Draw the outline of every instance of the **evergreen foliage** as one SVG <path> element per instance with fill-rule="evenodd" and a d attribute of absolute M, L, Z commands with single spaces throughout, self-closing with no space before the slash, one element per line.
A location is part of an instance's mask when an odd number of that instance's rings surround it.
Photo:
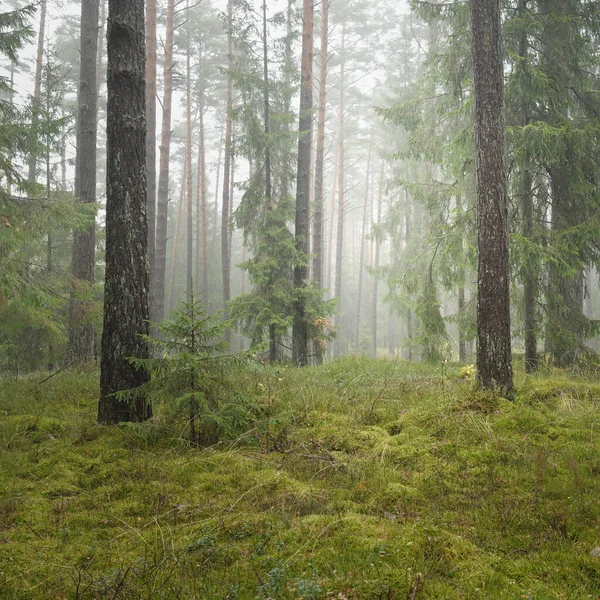
<path fill-rule="evenodd" d="M 129 360 L 138 369 L 146 369 L 151 379 L 138 388 L 118 393 L 117 398 L 134 402 L 137 397 L 147 398 L 155 405 L 162 406 L 168 414 L 179 415 L 187 413 L 187 422 L 190 442 L 197 446 L 209 446 L 239 431 L 250 421 L 252 415 L 250 406 L 233 386 L 234 375 L 240 364 L 248 361 L 249 353 L 234 355 L 226 354 L 227 344 L 223 339 L 224 333 L 232 324 L 222 320 L 220 313 L 210 316 L 205 312 L 200 299 L 191 294 L 169 318 L 157 325 L 158 337 L 144 336 L 154 351 L 152 357 L 143 359 L 133 357 Z"/>

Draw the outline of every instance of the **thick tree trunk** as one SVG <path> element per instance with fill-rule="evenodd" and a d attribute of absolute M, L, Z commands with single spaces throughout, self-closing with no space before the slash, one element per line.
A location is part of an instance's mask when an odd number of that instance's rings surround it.
<path fill-rule="evenodd" d="M 81 9 L 81 28 L 80 73 L 78 103 L 78 130 L 76 155 L 75 196 L 83 203 L 96 203 L 96 149 L 97 127 L 97 82 L 96 78 L 99 6 L 97 0 L 82 0 Z M 73 287 L 71 292 L 69 318 L 69 331 L 66 355 L 67 362 L 81 364 L 92 360 L 94 355 L 94 327 L 90 319 L 91 297 L 94 280 L 95 254 L 95 224 L 91 224 L 85 231 L 74 231 L 72 262 Z"/>
<path fill-rule="evenodd" d="M 311 171 L 313 91 L 313 49 L 314 5 L 313 0 L 303 0 L 303 31 L 299 122 L 298 158 L 297 175 L 295 228 L 296 262 L 294 267 L 295 307 L 292 344 L 293 360 L 296 365 L 305 366 L 309 363 L 308 344 L 308 326 L 305 313 L 305 290 L 308 284 L 309 236 L 309 214 Z"/>
<path fill-rule="evenodd" d="M 156 274 L 155 270 L 156 260 L 155 256 L 156 240 L 156 108 L 157 82 L 157 7 L 156 0 L 146 0 L 146 105 L 147 127 L 146 161 L 147 177 L 147 204 L 149 236 L 148 241 L 148 246 L 150 277 L 150 306 L 152 316 L 156 311 L 156 285 L 155 280 Z"/>
<path fill-rule="evenodd" d="M 173 55 L 174 45 L 173 39 L 174 19 L 174 8 L 175 0 L 168 0 L 166 20 L 165 52 L 162 112 L 161 139 L 159 150 L 159 176 L 156 217 L 155 266 L 155 287 L 153 295 L 155 299 L 154 306 L 156 312 L 152 316 L 153 321 L 159 323 L 164 318 L 165 310 L 165 288 L 169 191 L 169 168 L 171 137 L 172 91 L 174 63 Z"/>
<path fill-rule="evenodd" d="M 143 336 L 149 333 L 147 241 L 146 184 L 145 53 L 144 0 L 110 0 L 108 28 L 107 161 L 106 249 L 105 293 L 98 421 L 104 423 L 146 420 L 151 414 L 151 407 L 144 397 L 138 395 L 133 403 L 115 398 L 114 393 L 140 386 L 148 380 L 148 372 L 131 364 L 129 357 L 149 358 L 148 343 Z"/>
<path fill-rule="evenodd" d="M 32 126 L 31 145 L 28 162 L 28 181 L 33 184 L 36 180 L 37 158 L 37 152 L 36 148 L 38 132 L 37 131 L 39 120 L 41 92 L 41 83 L 43 63 L 43 54 L 45 41 L 45 37 L 47 6 L 47 0 L 41 0 L 40 5 L 40 26 L 38 34 L 38 40 L 36 58 L 36 66 L 34 84 L 34 90 L 32 100 Z"/>
<path fill-rule="evenodd" d="M 509 397 L 514 395 L 511 352 L 508 225 L 508 202 L 505 163 L 504 90 L 499 0 L 471 0 L 472 51 L 475 104 L 475 140 L 477 172 L 478 291 L 477 314 L 477 378 L 480 385 L 488 389 L 495 389 Z"/>

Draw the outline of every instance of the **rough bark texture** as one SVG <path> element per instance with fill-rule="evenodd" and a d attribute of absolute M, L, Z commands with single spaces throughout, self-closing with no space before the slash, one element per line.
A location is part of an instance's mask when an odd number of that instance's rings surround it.
<path fill-rule="evenodd" d="M 472 0 L 470 6 L 471 15 L 473 70 L 475 101 L 475 139 L 477 174 L 478 285 L 477 316 L 477 378 L 480 385 L 488 389 L 495 389 L 509 397 L 513 396 L 512 362 L 511 355 L 508 226 L 508 204 L 505 162 L 504 93 L 500 25 L 500 11 L 499 0 Z"/>
<path fill-rule="evenodd" d="M 155 272 L 153 291 L 154 302 L 152 320 L 157 323 L 163 320 L 165 312 L 165 292 L 167 236 L 169 193 L 169 168 L 171 137 L 172 94 L 173 68 L 174 70 L 173 52 L 174 0 L 169 0 L 167 6 L 165 45 L 164 84 L 162 111 L 161 140 L 159 150 L 159 176 L 156 219 Z"/>
<path fill-rule="evenodd" d="M 314 7 L 313 0 L 303 0 L 303 26 L 299 126 L 295 227 L 295 242 L 297 254 L 297 262 L 294 268 L 294 285 L 296 294 L 292 344 L 293 360 L 296 365 L 305 366 L 309 363 L 308 342 L 308 325 L 305 314 L 305 295 L 304 290 L 308 284 L 309 236 L 309 214 L 311 171 L 313 89 L 313 47 Z"/>
<path fill-rule="evenodd" d="M 81 28 L 80 73 L 78 103 L 78 125 L 76 158 L 75 195 L 82 203 L 94 203 L 96 199 L 96 149 L 97 127 L 97 58 L 99 5 L 97 0 L 82 0 L 81 9 Z M 72 263 L 73 289 L 71 293 L 69 319 L 69 334 L 67 346 L 67 362 L 80 364 L 92 360 L 94 355 L 94 327 L 90 320 L 91 294 L 94 281 L 95 251 L 95 224 L 91 224 L 85 231 L 74 231 Z"/>
<path fill-rule="evenodd" d="M 148 242 L 149 266 L 150 270 L 151 314 L 155 314 L 156 293 L 155 276 L 156 218 L 156 118 L 157 70 L 157 9 L 156 0 L 146 0 L 146 106 L 147 130 L 146 156 L 147 174 L 147 204 L 149 237 Z"/>
<path fill-rule="evenodd" d="M 98 422 L 105 423 L 144 420 L 151 415 L 151 407 L 142 396 L 132 402 L 118 400 L 111 394 L 139 386 L 148 380 L 147 371 L 130 364 L 129 357 L 148 358 L 148 343 L 141 336 L 148 333 L 148 291 L 146 183 L 145 52 L 144 0 L 110 0 L 107 34 L 108 50 L 107 107 L 107 195 L 106 218 L 106 270 Z"/>

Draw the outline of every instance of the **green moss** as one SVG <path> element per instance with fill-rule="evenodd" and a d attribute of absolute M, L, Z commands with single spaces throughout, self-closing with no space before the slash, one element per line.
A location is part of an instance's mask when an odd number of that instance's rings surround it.
<path fill-rule="evenodd" d="M 189 448 L 181 434 L 181 425 L 163 414 L 137 429 L 94 426 L 97 391 L 96 373 L 61 374 L 40 386 L 33 376 L 0 389 L 0 598 L 178 598 L 307 599 L 345 597 L 349 599 L 406 598 L 418 573 L 423 574 L 418 598 L 591 598 L 600 595 L 600 563 L 589 551 L 600 544 L 600 500 L 599 383 L 561 374 L 523 378 L 514 403 L 472 390 L 472 382 L 460 380 L 458 366 L 439 373 L 430 366 L 352 358 L 309 369 L 251 369 L 240 375 L 240 388 L 262 397 L 265 410 L 246 434 L 237 440 L 200 451 Z"/>

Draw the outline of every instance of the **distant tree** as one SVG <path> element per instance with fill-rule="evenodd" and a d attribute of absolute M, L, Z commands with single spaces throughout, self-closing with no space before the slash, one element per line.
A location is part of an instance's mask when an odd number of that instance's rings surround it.
<path fill-rule="evenodd" d="M 104 423 L 145 420 L 151 415 L 151 407 L 142 395 L 132 403 L 115 398 L 114 393 L 139 386 L 148 380 L 148 371 L 129 362 L 131 357 L 143 359 L 148 357 L 148 301 L 147 228 L 145 77 L 145 33 L 143 0 L 110 0 L 107 32 L 108 48 L 107 196 L 106 215 L 106 259 L 104 318 L 101 355 L 100 396 L 97 421 Z"/>
<path fill-rule="evenodd" d="M 169 202 L 169 172 L 171 148 L 171 131 L 174 59 L 174 24 L 175 0 L 168 0 L 167 4 L 165 46 L 161 134 L 159 152 L 159 172 L 156 215 L 155 264 L 154 282 L 152 294 L 154 299 L 152 320 L 158 323 L 165 317 L 165 310 L 167 243 L 168 210 Z"/>
<path fill-rule="evenodd" d="M 96 203 L 97 75 L 97 38 L 99 7 L 98 0 L 81 0 L 81 27 L 80 76 L 78 100 L 78 121 L 75 184 L 75 195 L 82 203 Z M 88 227 L 86 231 L 74 231 L 72 267 L 73 285 L 71 296 L 69 327 L 69 337 L 67 347 L 67 361 L 71 363 L 82 363 L 92 360 L 94 351 L 94 326 L 90 319 L 89 310 L 90 303 L 85 300 L 90 294 L 94 281 L 95 259 L 95 223 Z"/>
<path fill-rule="evenodd" d="M 477 380 L 484 388 L 495 389 L 512 398 L 513 392 L 510 319 L 510 288 L 508 226 L 508 203 L 505 162 L 504 99 L 503 61 L 501 46 L 500 0 L 472 0 L 470 5 L 475 106 L 475 137 L 477 172 L 478 297 L 477 306 Z"/>
<path fill-rule="evenodd" d="M 301 80 L 300 97 L 297 177 L 295 219 L 295 242 L 297 254 L 294 270 L 295 305 L 292 344 L 293 362 L 301 367 L 309 363 L 308 344 L 309 340 L 306 310 L 306 298 L 305 289 L 308 284 L 308 271 L 310 232 L 309 227 L 309 209 L 310 199 L 313 103 L 313 45 L 314 11 L 313 0 L 304 0 L 303 13 Z"/>

